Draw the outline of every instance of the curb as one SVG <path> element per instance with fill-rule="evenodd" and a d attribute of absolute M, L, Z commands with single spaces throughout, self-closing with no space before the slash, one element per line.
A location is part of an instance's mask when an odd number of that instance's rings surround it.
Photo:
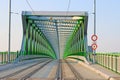
<path fill-rule="evenodd" d="M 103 72 L 92 67 L 88 64 L 86 64 L 82 62 L 78 62 L 78 63 L 91 70 L 100 75 L 104 77 L 108 80 L 116 80 L 116 79 L 107 74 L 103 73 Z"/>
<path fill-rule="evenodd" d="M 94 68 L 89 65 L 91 64 L 88 64 L 78 61 L 78 63 L 85 67 L 89 69 L 102 76 L 108 80 L 119 80 L 117 79 L 116 79 L 113 77 L 109 75 L 104 73 L 101 71 Z M 78 60 L 71 59 L 71 60 L 76 61 Z"/>

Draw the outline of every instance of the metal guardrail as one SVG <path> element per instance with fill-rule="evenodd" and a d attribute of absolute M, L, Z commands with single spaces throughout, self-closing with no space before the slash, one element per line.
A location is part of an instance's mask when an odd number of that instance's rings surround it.
<path fill-rule="evenodd" d="M 119 74 L 120 74 L 120 54 L 119 53 L 117 54 L 106 53 L 106 54 L 101 53 L 97 53 L 95 56 L 95 59 L 96 63 L 100 65 L 113 71 Z M 90 54 L 89 57 L 90 57 L 90 61 L 93 61 L 93 54 Z"/>
<path fill-rule="evenodd" d="M 21 61 L 31 59 L 43 57 L 51 58 L 47 55 L 40 55 L 42 56 L 38 55 L 34 55 L 28 54 L 27 56 L 25 51 L 18 51 L 16 52 L 10 52 L 10 62 L 8 63 L 16 62 L 18 60 L 19 61 Z M 7 64 L 8 62 L 8 52 L 0 52 L 0 64 Z M 19 60 L 19 59 L 20 59 L 21 60 Z"/>
<path fill-rule="evenodd" d="M 7 64 L 8 62 L 8 52 L 0 52 L 0 64 Z M 16 58 L 18 56 L 18 52 L 10 52 L 10 62 L 13 62 Z"/>

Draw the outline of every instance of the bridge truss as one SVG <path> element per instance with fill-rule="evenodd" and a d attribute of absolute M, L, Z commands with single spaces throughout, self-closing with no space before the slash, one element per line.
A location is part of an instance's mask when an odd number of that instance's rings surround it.
<path fill-rule="evenodd" d="M 87 52 L 87 46 L 88 48 L 87 41 L 87 26 L 88 16 L 87 12 L 69 12 L 67 13 L 63 11 L 56 11 L 58 12 L 52 11 L 38 11 L 32 12 L 28 11 L 24 11 L 22 12 L 23 30 L 23 38 L 21 50 L 23 53 L 19 54 L 22 55 L 42 55 L 47 56 L 54 59 L 65 58 L 72 55 L 82 56 L 86 56 Z"/>

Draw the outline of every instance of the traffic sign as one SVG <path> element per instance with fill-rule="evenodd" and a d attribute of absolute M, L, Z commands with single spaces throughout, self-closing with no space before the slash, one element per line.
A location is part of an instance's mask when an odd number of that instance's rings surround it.
<path fill-rule="evenodd" d="M 98 46 L 96 45 L 98 44 L 94 43 L 91 45 L 93 50 L 96 50 Z"/>
<path fill-rule="evenodd" d="M 96 41 L 98 39 L 97 35 L 93 34 L 95 35 L 92 35 L 91 39 L 93 40 L 91 41 Z"/>

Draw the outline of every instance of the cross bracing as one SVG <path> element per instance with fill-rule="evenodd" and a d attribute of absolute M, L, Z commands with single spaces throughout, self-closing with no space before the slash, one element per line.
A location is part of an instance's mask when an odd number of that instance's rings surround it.
<path fill-rule="evenodd" d="M 86 12 L 68 12 L 66 16 L 66 12 L 60 11 L 57 12 L 53 11 L 37 11 L 33 12 L 27 11 L 23 11 L 22 15 L 23 23 L 23 40 L 22 44 L 21 51 L 25 51 L 24 55 L 45 55 L 55 59 L 56 58 L 66 58 L 67 56 L 74 55 L 79 55 L 86 56 L 87 52 L 87 24 L 88 16 Z"/>

